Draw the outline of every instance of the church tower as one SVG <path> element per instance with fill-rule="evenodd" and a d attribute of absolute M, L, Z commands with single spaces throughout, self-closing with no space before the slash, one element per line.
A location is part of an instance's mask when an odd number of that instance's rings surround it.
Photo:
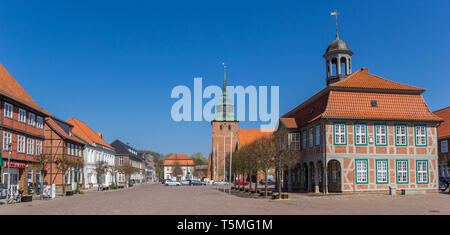
<path fill-rule="evenodd" d="M 326 63 L 326 80 L 327 86 L 331 84 L 339 81 L 343 78 L 351 74 L 352 72 L 351 58 L 353 54 L 346 42 L 339 38 L 338 30 L 336 27 L 336 38 L 328 47 L 324 56 Z"/>
<path fill-rule="evenodd" d="M 209 157 L 208 178 L 214 180 L 228 180 L 229 168 L 229 156 L 231 149 L 235 150 L 238 136 L 238 122 L 234 114 L 234 107 L 227 95 L 227 87 L 226 68 L 224 63 L 224 73 L 222 95 L 219 102 L 216 106 L 216 111 L 214 119 L 211 123 L 212 127 L 212 149 L 211 154 Z M 225 171 L 224 174 L 224 157 L 226 157 Z"/>

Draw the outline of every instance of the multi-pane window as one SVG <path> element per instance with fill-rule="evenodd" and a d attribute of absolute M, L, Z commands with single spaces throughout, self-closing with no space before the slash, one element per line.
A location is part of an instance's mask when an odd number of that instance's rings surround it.
<path fill-rule="evenodd" d="M 337 123 L 335 124 L 334 125 L 334 134 L 335 144 L 346 144 L 346 125 L 343 123 Z"/>
<path fill-rule="evenodd" d="M 32 155 L 34 154 L 34 140 L 30 138 L 28 138 L 27 141 L 27 154 Z"/>
<path fill-rule="evenodd" d="M 314 140 L 313 135 L 313 130 L 312 128 L 308 130 L 309 132 L 308 136 L 309 136 L 308 140 L 308 144 L 309 148 L 312 148 L 313 146 L 313 138 Z"/>
<path fill-rule="evenodd" d="M 307 145 L 306 146 L 307 139 L 306 135 L 306 131 L 303 131 L 302 134 L 302 149 L 305 150 Z"/>
<path fill-rule="evenodd" d="M 425 184 L 423 183 L 428 183 L 428 163 L 427 161 L 419 160 L 421 161 L 417 161 L 417 183 L 419 183 Z"/>
<path fill-rule="evenodd" d="M 19 122 L 26 123 L 26 110 L 23 109 L 19 109 L 19 113 L 18 120 Z"/>
<path fill-rule="evenodd" d="M 387 130 L 386 125 L 375 125 L 376 144 L 377 145 L 387 145 Z"/>
<path fill-rule="evenodd" d="M 66 146 L 67 150 L 67 154 L 70 155 L 71 144 L 69 143 L 67 143 L 67 148 Z"/>
<path fill-rule="evenodd" d="M 406 160 L 399 160 L 401 161 L 397 161 L 397 183 L 408 183 L 408 161 Z"/>
<path fill-rule="evenodd" d="M 366 160 L 356 160 L 356 182 L 359 183 L 368 183 L 367 172 L 368 174 L 368 161 Z"/>
<path fill-rule="evenodd" d="M 10 145 L 12 142 L 12 133 L 8 132 L 3 132 L 3 150 L 10 150 Z"/>
<path fill-rule="evenodd" d="M 4 105 L 4 116 L 9 118 L 13 118 L 13 105 L 10 104 L 5 102 Z"/>
<path fill-rule="evenodd" d="M 123 157 L 120 157 L 119 160 L 119 165 L 122 166 L 124 165 L 124 161 Z"/>
<path fill-rule="evenodd" d="M 398 125 L 395 127 L 396 137 L 396 145 L 402 146 L 407 145 L 407 129 L 406 125 Z"/>
<path fill-rule="evenodd" d="M 28 118 L 28 124 L 32 126 L 35 126 L 35 114 L 31 113 L 29 113 Z"/>
<path fill-rule="evenodd" d="M 316 125 L 315 132 L 315 141 L 316 145 L 320 145 L 321 143 L 321 127 L 319 124 L 317 127 Z"/>
<path fill-rule="evenodd" d="M 38 155 L 42 154 L 43 150 L 42 152 L 42 141 L 40 140 L 36 140 L 36 155 Z"/>
<path fill-rule="evenodd" d="M 367 129 L 365 124 L 355 124 L 355 144 L 358 145 L 364 145 L 366 144 L 367 136 L 366 129 Z"/>
<path fill-rule="evenodd" d="M 17 151 L 20 153 L 25 153 L 25 150 L 26 138 L 23 136 L 18 135 L 18 141 L 17 139 L 18 144 Z"/>
<path fill-rule="evenodd" d="M 424 126 L 415 126 L 415 133 L 416 145 L 417 145 L 421 146 L 426 145 L 426 127 Z"/>
<path fill-rule="evenodd" d="M 72 144 L 71 143 L 71 148 L 70 155 L 74 156 L 72 155 L 74 155 L 74 151 L 76 146 Z"/>
<path fill-rule="evenodd" d="M 377 183 L 388 183 L 388 161 L 386 160 L 378 160 L 376 161 L 377 179 Z"/>
<path fill-rule="evenodd" d="M 291 143 L 290 146 L 292 151 L 300 151 L 300 133 L 295 132 L 288 134 L 290 135 L 290 139 Z"/>
<path fill-rule="evenodd" d="M 43 118 L 39 116 L 37 116 L 36 121 L 36 127 L 42 129 L 43 127 Z"/>

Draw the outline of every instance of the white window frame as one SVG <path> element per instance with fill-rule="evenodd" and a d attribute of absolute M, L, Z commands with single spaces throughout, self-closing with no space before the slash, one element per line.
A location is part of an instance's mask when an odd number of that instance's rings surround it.
<path fill-rule="evenodd" d="M 27 114 L 26 110 L 19 108 L 18 119 L 18 121 L 22 123 L 26 123 L 27 119 Z"/>
<path fill-rule="evenodd" d="M 27 154 L 30 155 L 34 155 L 34 139 L 30 138 L 27 138 Z"/>
<path fill-rule="evenodd" d="M 346 130 L 346 124 L 344 123 L 335 123 L 334 126 L 334 144 L 339 145 L 346 145 L 347 141 Z"/>
<path fill-rule="evenodd" d="M 380 184 L 387 183 L 388 183 L 388 160 L 376 160 L 377 181 L 377 183 L 382 183 Z"/>
<path fill-rule="evenodd" d="M 11 118 L 12 120 L 13 116 L 13 105 L 9 103 L 5 102 L 4 105 L 4 116 L 8 118 Z"/>
<path fill-rule="evenodd" d="M 401 184 L 405 184 L 408 183 L 409 179 L 408 174 L 408 164 L 409 164 L 408 160 L 398 160 L 396 164 L 396 170 L 397 176 L 396 174 L 397 179 L 397 183 Z"/>
<path fill-rule="evenodd" d="M 427 144 L 426 137 L 426 133 L 427 129 L 425 125 L 419 125 L 415 126 L 415 140 L 416 146 L 426 146 Z"/>
<path fill-rule="evenodd" d="M 43 144 L 42 140 L 36 140 L 36 155 L 39 155 L 43 153 L 42 148 L 43 147 L 42 144 Z"/>
<path fill-rule="evenodd" d="M 417 179 L 417 183 L 420 184 L 427 184 L 429 180 L 428 179 L 428 161 L 424 160 L 418 160 L 416 161 Z"/>
<path fill-rule="evenodd" d="M 291 144 L 290 143 L 291 147 L 290 145 L 292 151 L 300 151 L 300 133 L 296 132 L 291 132 L 290 134 L 289 132 L 290 138 L 290 142 Z"/>
<path fill-rule="evenodd" d="M 313 128 L 309 128 L 311 129 L 308 129 L 308 147 L 311 148 L 314 146 L 313 140 L 314 142 Z"/>
<path fill-rule="evenodd" d="M 407 126 L 403 124 L 400 124 L 395 126 L 396 140 L 396 146 L 406 146 L 407 144 Z"/>
<path fill-rule="evenodd" d="M 17 152 L 20 153 L 25 153 L 26 151 L 26 138 L 25 136 L 17 135 Z"/>
<path fill-rule="evenodd" d="M 40 129 L 43 129 L 43 117 L 39 116 L 37 116 L 36 119 L 36 127 Z"/>
<path fill-rule="evenodd" d="M 321 126 L 319 125 L 317 125 L 315 129 L 315 145 L 317 146 L 321 145 Z"/>
<path fill-rule="evenodd" d="M 387 126 L 383 124 L 376 124 L 375 127 L 376 145 L 387 145 Z"/>
<path fill-rule="evenodd" d="M 355 145 L 366 145 L 367 143 L 367 125 L 365 124 L 357 123 L 354 125 L 355 135 Z"/>
<path fill-rule="evenodd" d="M 35 121 L 36 115 L 33 113 L 29 112 L 28 115 L 28 125 L 33 126 L 35 126 Z"/>
<path fill-rule="evenodd" d="M 356 173 L 356 183 L 359 184 L 367 184 L 368 182 L 368 160 L 357 159 L 356 161 L 355 159 Z"/>
<path fill-rule="evenodd" d="M 10 150 L 9 145 L 10 144 L 12 143 L 12 133 L 5 131 L 3 133 L 3 150 Z M 12 149 L 12 146 L 11 147 Z"/>

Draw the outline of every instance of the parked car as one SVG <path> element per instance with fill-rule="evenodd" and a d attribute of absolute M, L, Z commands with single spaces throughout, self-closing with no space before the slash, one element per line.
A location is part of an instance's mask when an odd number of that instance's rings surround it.
<path fill-rule="evenodd" d="M 191 181 L 190 185 L 194 185 L 194 186 L 198 185 L 202 186 L 207 184 L 198 180 L 191 180 Z"/>
<path fill-rule="evenodd" d="M 190 185 L 191 184 L 191 180 L 183 180 L 182 182 L 181 180 L 181 185 Z"/>
<path fill-rule="evenodd" d="M 268 179 L 267 184 L 268 185 L 272 185 L 275 183 L 270 179 Z M 265 180 L 263 179 L 261 180 L 260 180 L 259 184 L 264 185 L 265 185 Z"/>
<path fill-rule="evenodd" d="M 439 177 L 439 188 L 441 191 L 445 191 L 449 188 L 450 184 L 450 180 L 448 178 L 444 177 Z"/>
<path fill-rule="evenodd" d="M 163 184 L 164 184 L 168 181 L 173 181 L 170 179 L 164 179 L 160 182 Z"/>
<path fill-rule="evenodd" d="M 241 185 L 249 185 L 249 182 L 248 181 L 244 181 L 240 180 L 241 181 L 237 180 L 236 179 L 236 184 Z"/>
<path fill-rule="evenodd" d="M 169 182 L 169 180 L 165 182 L 165 185 L 168 186 L 181 186 L 181 183 L 179 182 L 170 180 Z"/>
<path fill-rule="evenodd" d="M 228 185 L 229 183 L 225 181 L 216 181 L 212 184 L 215 185 Z"/>

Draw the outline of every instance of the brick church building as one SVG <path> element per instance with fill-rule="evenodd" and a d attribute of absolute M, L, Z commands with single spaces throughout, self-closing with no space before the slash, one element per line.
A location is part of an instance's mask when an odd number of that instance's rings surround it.
<path fill-rule="evenodd" d="M 399 189 L 422 190 L 438 190 L 438 182 L 437 126 L 443 120 L 430 111 L 422 95 L 425 89 L 398 83 L 370 73 L 366 67 L 352 73 L 352 51 L 336 32 L 336 38 L 328 47 L 324 56 L 326 72 L 326 87 L 281 117 L 279 128 L 288 130 L 300 156 L 298 164 L 284 170 L 284 187 L 290 191 L 315 192 L 352 192 L 389 190 L 389 186 L 394 186 Z"/>
<path fill-rule="evenodd" d="M 216 106 L 216 113 L 214 119 L 211 123 L 212 127 L 212 150 L 208 159 L 208 165 L 207 178 L 217 181 L 229 180 L 229 161 L 231 153 L 235 151 L 240 147 L 250 144 L 259 139 L 272 135 L 272 131 L 262 131 L 259 129 L 239 129 L 239 123 L 234 114 L 234 107 L 227 95 L 227 87 L 226 70 L 225 72 L 223 81 L 222 96 L 219 102 Z M 256 178 L 262 179 L 261 174 Z"/>

